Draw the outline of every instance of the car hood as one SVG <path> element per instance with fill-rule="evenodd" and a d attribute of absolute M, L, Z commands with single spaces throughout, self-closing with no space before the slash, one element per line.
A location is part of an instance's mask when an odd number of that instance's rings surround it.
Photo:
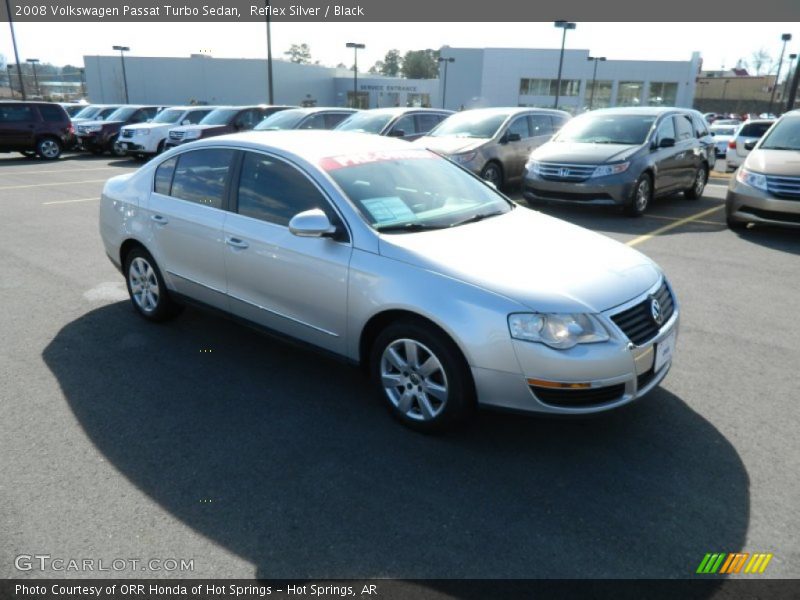
<path fill-rule="evenodd" d="M 763 174 L 772 175 L 800 176 L 800 151 L 782 150 L 756 149 L 749 154 L 744 168 Z"/>
<path fill-rule="evenodd" d="M 171 131 L 183 131 L 196 130 L 205 131 L 217 129 L 223 130 L 229 127 L 228 125 L 222 125 L 198 124 L 196 125 L 178 126 L 170 128 Z"/>
<path fill-rule="evenodd" d="M 123 124 L 123 121 L 118 121 L 96 120 L 91 120 L 89 121 L 80 121 L 77 123 L 81 126 L 100 126 L 111 125 L 118 126 Z"/>
<path fill-rule="evenodd" d="M 582 164 L 596 164 L 617 161 L 626 160 L 641 148 L 641 145 L 558 142 L 552 141 L 544 144 L 531 154 L 531 159 L 549 162 L 573 163 Z"/>
<path fill-rule="evenodd" d="M 141 123 L 133 124 L 125 126 L 125 129 L 138 130 L 146 130 L 162 128 L 174 128 L 174 124 L 166 123 L 154 123 Z"/>
<path fill-rule="evenodd" d="M 425 136 L 414 141 L 413 144 L 422 146 L 435 152 L 447 155 L 475 150 L 489 141 L 488 139 L 451 136 Z"/>
<path fill-rule="evenodd" d="M 605 236 L 525 208 L 518 208 L 504 215 L 448 229 L 402 234 L 380 234 L 380 251 L 381 255 L 475 285 L 513 300 L 535 311 L 544 312 L 601 312 L 619 305 L 643 293 L 655 285 L 661 276 L 659 268 L 644 255 Z"/>

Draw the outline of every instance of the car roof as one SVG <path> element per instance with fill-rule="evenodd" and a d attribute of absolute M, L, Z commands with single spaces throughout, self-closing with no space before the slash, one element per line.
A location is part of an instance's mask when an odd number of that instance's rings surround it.
<path fill-rule="evenodd" d="M 634 115 L 657 116 L 670 112 L 678 112 L 695 113 L 700 114 L 699 112 L 689 108 L 677 107 L 613 107 L 594 110 L 583 114 L 629 114 Z"/>
<path fill-rule="evenodd" d="M 490 108 L 478 108 L 462 111 L 457 114 L 473 114 L 481 116 L 506 115 L 510 116 L 530 112 L 542 113 L 563 116 L 570 116 L 568 112 L 554 109 L 530 107 L 492 107 Z"/>
<path fill-rule="evenodd" d="M 324 157 L 368 153 L 418 149 L 405 141 L 385 136 L 365 135 L 357 132 L 324 130 L 283 130 L 273 131 L 254 130 L 215 137 L 192 143 L 192 147 L 199 147 L 233 144 L 240 147 L 265 150 L 270 149 L 283 153 L 292 154 L 313 163 Z"/>
<path fill-rule="evenodd" d="M 295 112 L 300 112 L 306 114 L 312 114 L 322 112 L 326 112 L 330 111 L 337 112 L 344 112 L 349 113 L 360 112 L 356 109 L 345 107 L 291 107 L 287 110 Z"/>
<path fill-rule="evenodd" d="M 219 107 L 212 105 L 186 105 L 182 106 L 178 105 L 179 106 L 165 106 L 165 110 L 183 110 L 183 111 L 204 109 L 208 110 L 209 109 L 214 109 Z"/>
<path fill-rule="evenodd" d="M 451 114 L 455 111 L 445 109 L 416 107 L 387 107 L 385 108 L 377 108 L 360 111 L 363 114 L 380 114 L 399 115 L 411 112 L 428 112 L 442 114 Z"/>

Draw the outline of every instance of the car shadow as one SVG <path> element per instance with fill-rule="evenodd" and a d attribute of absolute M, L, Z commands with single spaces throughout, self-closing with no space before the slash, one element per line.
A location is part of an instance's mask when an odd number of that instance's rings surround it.
<path fill-rule="evenodd" d="M 332 359 L 267 337 L 222 318 L 191 309 L 167 325 L 151 325 L 137 317 L 127 302 L 117 302 L 89 312 L 62 328 L 42 354 L 72 411 L 96 449 L 131 482 L 186 525 L 253 564 L 258 578 L 339 577 L 455 578 L 691 577 L 705 553 L 741 550 L 749 522 L 749 480 L 743 464 L 729 441 L 681 398 L 662 388 L 629 408 L 591 419 L 544 419 L 484 411 L 462 427 L 441 436 L 418 435 L 395 422 L 375 398 L 362 372 Z M 196 570 L 203 572 L 202 556 L 195 557 Z"/>
<path fill-rule="evenodd" d="M 763 246 L 771 249 L 793 254 L 800 255 L 800 237 L 796 228 L 785 228 L 777 226 L 756 224 L 746 229 L 736 232 L 738 236 L 742 241 Z"/>

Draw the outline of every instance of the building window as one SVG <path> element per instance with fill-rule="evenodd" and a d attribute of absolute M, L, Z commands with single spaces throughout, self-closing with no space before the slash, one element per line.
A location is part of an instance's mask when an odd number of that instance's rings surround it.
<path fill-rule="evenodd" d="M 644 83 L 642 82 L 621 81 L 619 85 L 617 97 L 617 106 L 637 106 L 641 105 L 641 101 Z"/>
<path fill-rule="evenodd" d="M 535 96 L 557 96 L 558 79 L 520 79 L 520 95 Z M 580 92 L 580 80 L 572 80 L 562 79 L 560 96 L 578 96 Z"/>
<path fill-rule="evenodd" d="M 369 96 L 369 92 L 358 92 L 356 105 L 353 101 L 354 95 L 352 91 L 347 91 L 347 106 L 352 108 L 363 109 L 368 109 L 370 100 Z"/>
<path fill-rule="evenodd" d="M 416 94 L 418 93 L 409 93 L 407 96 L 407 107 L 431 107 L 430 94 L 424 93 Z"/>
<path fill-rule="evenodd" d="M 673 82 L 650 82 L 648 104 L 652 106 L 675 106 L 677 99 L 678 84 Z"/>
<path fill-rule="evenodd" d="M 592 109 L 605 108 L 610 107 L 613 84 L 613 81 L 596 81 L 592 87 L 591 80 L 587 85 L 587 89 L 584 97 L 584 101 L 587 107 L 591 106 Z M 594 86 L 594 91 L 591 90 Z"/>

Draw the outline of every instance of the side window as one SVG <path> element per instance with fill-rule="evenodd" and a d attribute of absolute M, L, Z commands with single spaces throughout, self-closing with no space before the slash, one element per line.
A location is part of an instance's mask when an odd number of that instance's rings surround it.
<path fill-rule="evenodd" d="M 329 113 L 325 115 L 326 129 L 332 129 L 335 127 L 345 119 L 351 115 L 348 113 Z"/>
<path fill-rule="evenodd" d="M 225 185 L 234 154 L 234 150 L 222 149 L 204 149 L 184 153 L 179 156 L 171 188 L 171 196 L 192 202 L 216 208 L 222 208 Z"/>
<path fill-rule="evenodd" d="M 676 123 L 677 137 L 677 141 L 684 141 L 695 137 L 694 130 L 690 118 L 685 115 L 677 115 L 675 118 Z"/>
<path fill-rule="evenodd" d="M 139 110 L 135 111 L 133 115 L 128 119 L 127 124 L 133 124 L 145 122 L 148 118 L 143 108 Z"/>
<path fill-rule="evenodd" d="M 55 105 L 41 104 L 38 106 L 42 119 L 47 122 L 62 122 L 67 121 L 67 117 L 61 107 Z"/>
<path fill-rule="evenodd" d="M 162 163 L 156 170 L 154 181 L 154 192 L 165 195 L 169 195 L 176 164 L 177 162 L 177 158 L 172 158 Z"/>
<path fill-rule="evenodd" d="M 238 214 L 287 227 L 291 218 L 298 213 L 315 208 L 328 209 L 327 203 L 319 191 L 307 177 L 297 169 L 280 160 L 264 155 L 248 152 L 244 157 L 238 190 Z"/>
<path fill-rule="evenodd" d="M 549 115 L 538 115 L 534 114 L 529 117 L 530 121 L 529 125 L 533 136 L 542 136 L 547 135 L 549 136 L 553 134 L 553 130 L 551 118 Z"/>
<path fill-rule="evenodd" d="M 676 140 L 676 135 L 674 123 L 672 117 L 666 117 L 661 123 L 658 127 L 656 137 L 656 142 L 659 143 L 664 139 L 669 138 Z"/>
<path fill-rule="evenodd" d="M 262 115 L 258 114 L 258 111 L 254 109 L 250 109 L 242 112 L 235 118 L 234 125 L 241 130 L 246 130 L 253 129 L 258 122 L 260 122 Z"/>
<path fill-rule="evenodd" d="M 414 119 L 414 115 L 405 115 L 398 120 L 392 128 L 392 131 L 402 130 L 405 136 L 416 134 L 417 132 Z"/>
<path fill-rule="evenodd" d="M 435 127 L 441 122 L 441 116 L 434 114 L 418 114 L 417 117 L 417 131 L 421 133 L 426 133 L 430 131 Z"/>
<path fill-rule="evenodd" d="M 210 111 L 203 110 L 191 111 L 183 120 L 188 120 L 192 124 L 196 124 L 200 122 Z"/>
<path fill-rule="evenodd" d="M 567 119 L 560 117 L 554 116 L 556 117 L 551 117 L 552 121 L 553 127 L 554 132 L 558 132 L 564 125 L 567 121 Z"/>
<path fill-rule="evenodd" d="M 0 122 L 12 123 L 13 122 L 26 122 L 35 120 L 33 112 L 30 106 L 26 105 L 20 105 L 8 104 L 6 105 L 0 104 Z"/>
<path fill-rule="evenodd" d="M 325 129 L 325 114 L 318 113 L 310 116 L 303 121 L 299 129 Z"/>
<path fill-rule="evenodd" d="M 528 123 L 528 119 L 525 115 L 517 118 L 512 121 L 507 130 L 507 134 L 518 133 L 521 139 L 525 139 L 531 137 Z"/>
<path fill-rule="evenodd" d="M 709 135 L 707 125 L 702 117 L 693 114 L 693 122 L 695 130 L 696 136 L 697 138 L 703 137 Z"/>

